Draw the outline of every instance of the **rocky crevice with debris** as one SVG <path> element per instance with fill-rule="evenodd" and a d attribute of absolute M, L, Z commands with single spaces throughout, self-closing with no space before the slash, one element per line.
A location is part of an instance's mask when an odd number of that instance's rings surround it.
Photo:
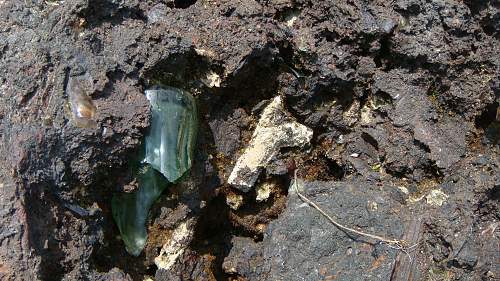
<path fill-rule="evenodd" d="M 0 1 L 0 280 L 286 280 L 493 280 L 500 276 L 498 265 L 498 221 L 500 94 L 499 9 L 497 2 L 400 0 L 395 2 L 265 1 L 23 1 Z M 139 257 L 128 256 L 111 213 L 112 194 L 137 189 L 137 180 L 126 165 L 137 156 L 150 124 L 150 107 L 144 91 L 157 83 L 192 92 L 199 106 L 199 131 L 192 168 L 179 183 L 167 188 L 151 210 L 147 221 L 148 241 Z M 296 170 L 305 195 L 341 222 L 353 228 L 392 237 L 420 237 L 418 247 L 409 260 L 394 249 L 341 232 L 289 189 Z M 73 116 L 76 78 L 87 106 L 80 112 L 92 120 L 92 126 L 76 126 Z M 279 100 L 279 110 L 270 123 L 262 120 Z M 245 160 L 255 157 L 263 160 L 249 168 Z"/>

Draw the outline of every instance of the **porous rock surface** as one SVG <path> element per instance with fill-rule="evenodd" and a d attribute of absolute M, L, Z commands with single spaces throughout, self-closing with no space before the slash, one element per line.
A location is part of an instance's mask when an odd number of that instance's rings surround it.
<path fill-rule="evenodd" d="M 262 242 L 255 242 L 250 239 L 235 237 L 232 241 L 232 249 L 222 265 L 228 273 L 237 273 L 248 280 L 379 280 L 389 280 L 395 255 L 395 251 L 381 245 L 366 244 L 352 239 L 357 238 L 362 241 L 362 237 L 343 232 L 330 223 L 326 218 L 299 198 L 291 186 L 286 209 L 278 219 L 269 224 Z M 394 187 L 387 186 L 379 187 L 372 185 L 354 182 L 299 182 L 299 188 L 302 193 L 319 205 L 341 223 L 370 232 L 383 234 L 388 237 L 400 237 L 404 230 L 404 225 L 408 219 L 406 207 L 387 194 L 395 192 Z M 367 208 L 371 204 L 376 204 L 376 209 Z"/>

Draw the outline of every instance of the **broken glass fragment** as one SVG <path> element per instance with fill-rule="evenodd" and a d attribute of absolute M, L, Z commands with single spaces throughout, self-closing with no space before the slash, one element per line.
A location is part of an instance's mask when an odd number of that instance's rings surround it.
<path fill-rule="evenodd" d="M 137 176 L 139 189 L 133 193 L 115 194 L 112 200 L 112 211 L 113 217 L 117 224 L 128 253 L 138 256 L 146 244 L 147 236 L 146 224 L 149 210 L 168 184 L 176 182 L 185 172 L 191 168 L 197 129 L 197 114 L 195 100 L 189 93 L 176 88 L 166 87 L 146 91 L 146 96 L 150 102 L 152 114 L 151 125 L 148 133 L 145 138 L 145 156 L 142 165 Z"/>
<path fill-rule="evenodd" d="M 150 207 L 161 194 L 168 184 L 159 172 L 155 171 L 150 165 L 144 165 L 137 175 L 139 188 L 136 192 L 130 193 L 115 194 L 112 199 L 112 211 L 113 217 L 118 227 L 127 250 L 131 255 L 138 256 L 146 244 L 147 236 L 146 223 Z"/>
<path fill-rule="evenodd" d="M 145 146 L 146 152 L 144 161 L 150 164 L 159 171 L 171 182 L 176 182 L 186 171 L 190 169 L 192 162 L 197 129 L 197 117 L 196 104 L 194 98 L 188 93 L 182 90 L 170 87 L 148 90 L 146 92 L 146 96 L 150 102 L 152 111 L 152 118 L 150 130 L 146 137 Z"/>

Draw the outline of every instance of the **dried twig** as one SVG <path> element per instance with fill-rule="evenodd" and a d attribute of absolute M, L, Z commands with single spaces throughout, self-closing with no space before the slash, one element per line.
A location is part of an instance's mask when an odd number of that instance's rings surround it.
<path fill-rule="evenodd" d="M 415 249 L 418 245 L 418 241 L 416 244 L 409 246 L 407 241 L 403 240 L 391 239 L 367 233 L 345 226 L 341 224 L 335 220 L 329 215 L 324 211 L 315 203 L 299 192 L 297 181 L 297 169 L 294 172 L 294 187 L 297 194 L 302 200 L 311 206 L 319 212 L 325 217 L 333 224 L 337 227 L 344 231 L 353 233 L 376 240 L 387 245 L 389 247 L 394 249 L 399 250 L 409 255 L 408 252 Z"/>

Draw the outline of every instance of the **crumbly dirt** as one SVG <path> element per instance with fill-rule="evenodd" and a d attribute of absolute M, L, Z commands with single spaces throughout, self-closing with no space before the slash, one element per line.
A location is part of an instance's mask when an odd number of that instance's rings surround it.
<path fill-rule="evenodd" d="M 294 170 L 308 182 L 320 181 L 325 194 L 311 194 L 335 204 L 338 182 L 361 189 L 368 185 L 383 202 L 396 195 L 402 222 L 408 222 L 415 213 L 422 217 L 421 252 L 411 280 L 494 280 L 500 278 L 498 242 L 500 228 L 499 221 L 500 59 L 500 7 L 497 1 L 440 1 L 418 0 L 377 1 L 237 0 L 70 0 L 0 0 L 0 280 L 142 280 L 146 277 L 165 280 L 280 280 L 293 272 L 298 281 L 308 277 L 294 263 L 309 262 L 314 270 L 314 260 L 290 258 L 286 268 L 297 270 L 282 274 L 270 248 L 293 247 L 294 236 L 277 245 L 274 240 L 296 224 L 288 190 Z M 152 236 L 139 258 L 127 255 L 111 216 L 110 203 L 113 192 L 128 191 L 135 181 L 127 165 L 135 159 L 149 125 L 149 107 L 143 90 L 158 83 L 186 89 L 196 96 L 199 106 L 200 126 L 194 167 L 180 184 L 168 189 L 152 209 L 148 227 Z M 251 137 L 263 108 L 276 95 L 283 96 L 288 113 L 315 132 L 310 146 L 304 149 L 285 149 L 262 172 L 259 180 L 278 183 L 267 201 L 257 204 L 255 191 L 243 194 L 244 204 L 236 211 L 226 205 L 226 195 L 239 192 L 226 184 L 228 176 Z M 90 79 L 84 89 L 97 107 L 97 128 L 76 128 L 68 114 L 67 80 L 76 75 Z M 197 220 L 194 237 L 176 265 L 171 270 L 157 269 L 153 260 L 178 224 L 192 218 Z M 249 269 L 233 270 L 222 265 L 242 262 L 247 248 L 258 257 L 266 257 L 266 272 Z M 425 197 L 437 188 L 449 196 L 442 206 L 429 206 Z M 395 261 L 396 255 L 384 253 L 385 260 L 366 258 L 374 267 Z M 350 265 L 340 262 L 325 275 L 331 280 Z M 332 241 L 347 248 L 346 236 L 334 236 Z M 377 193 L 376 187 L 393 187 L 397 191 Z M 361 280 L 364 276 L 354 270 L 349 280 Z M 382 209 L 381 220 L 390 220 L 390 211 Z M 354 241 L 348 240 L 363 251 L 372 251 Z M 356 213 L 349 213 L 349 222 L 356 224 Z M 355 206 L 362 206 L 361 198 L 350 201 Z M 403 235 L 406 231 L 399 229 L 392 234 Z"/>

